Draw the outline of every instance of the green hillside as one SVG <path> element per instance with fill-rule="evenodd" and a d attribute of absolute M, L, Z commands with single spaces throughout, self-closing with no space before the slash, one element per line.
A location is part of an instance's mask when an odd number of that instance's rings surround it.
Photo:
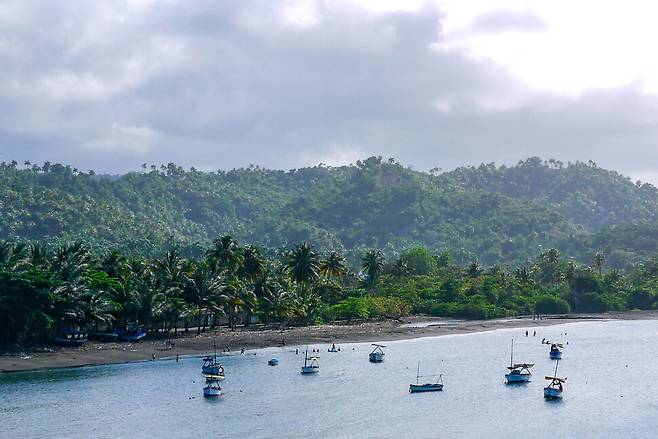
<path fill-rule="evenodd" d="M 230 234 L 240 241 L 275 249 L 307 240 L 320 249 L 336 249 L 346 254 L 351 261 L 357 261 L 367 248 L 380 248 L 389 256 L 419 244 L 437 253 L 448 249 L 459 263 L 477 259 L 483 264 L 523 263 L 548 247 L 557 248 L 564 255 L 588 264 L 596 251 L 604 251 L 609 265 L 623 267 L 658 251 L 658 190 L 649 184 L 636 184 L 620 174 L 583 163 L 568 164 L 531 158 L 511 167 L 489 165 L 461 168 L 445 173 L 422 173 L 402 166 L 394 161 L 373 157 L 351 166 L 333 168 L 322 166 L 286 171 L 268 170 L 257 167 L 215 172 L 188 171 L 171 164 L 115 177 L 99 176 L 59 164 L 21 165 L 14 163 L 0 165 L 0 239 L 66 241 L 82 238 L 100 250 L 113 249 L 152 257 L 175 244 L 190 256 L 198 256 L 215 237 Z"/>

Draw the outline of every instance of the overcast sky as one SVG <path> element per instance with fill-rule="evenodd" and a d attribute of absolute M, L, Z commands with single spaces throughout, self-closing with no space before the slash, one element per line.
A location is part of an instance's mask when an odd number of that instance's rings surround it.
<path fill-rule="evenodd" d="M 85 170 L 116 173 L 139 169 L 141 164 L 170 162 L 212 170 L 254 165 L 285 169 L 317 164 L 344 165 L 371 155 L 382 155 L 423 170 L 489 162 L 510 164 L 534 155 L 566 161 L 590 160 L 644 181 L 658 183 L 658 59 L 655 54 L 658 31 L 651 2 L 629 1 L 433 1 L 278 1 L 130 0 L 97 2 L 2 0 L 0 4 L 0 161 L 64 162 Z"/>

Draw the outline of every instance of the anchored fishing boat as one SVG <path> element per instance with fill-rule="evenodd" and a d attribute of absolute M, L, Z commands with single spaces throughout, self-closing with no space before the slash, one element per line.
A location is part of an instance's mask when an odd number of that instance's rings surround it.
<path fill-rule="evenodd" d="M 219 363 L 217 361 L 216 344 L 213 338 L 214 356 L 207 356 L 203 358 L 202 373 L 212 375 L 224 376 L 224 370 L 223 366 Z"/>
<path fill-rule="evenodd" d="M 270 366 L 274 366 L 278 365 L 278 360 L 273 358 L 268 361 L 268 365 Z"/>
<path fill-rule="evenodd" d="M 532 363 L 513 363 L 514 345 L 514 340 L 512 339 L 511 349 L 510 364 L 507 368 L 510 372 L 504 375 L 508 384 L 515 383 L 522 383 L 529 382 L 532 374 L 529 369 L 535 365 Z"/>
<path fill-rule="evenodd" d="M 376 344 L 372 344 L 374 347 L 373 351 L 369 354 L 369 361 L 374 363 L 379 362 L 383 362 L 384 360 L 385 353 L 384 353 L 382 348 L 387 347 L 384 345 Z"/>
<path fill-rule="evenodd" d="M 308 352 L 306 349 L 305 353 L 304 364 L 301 369 L 301 374 L 310 374 L 319 372 L 319 357 L 316 356 L 308 357 Z"/>
<path fill-rule="evenodd" d="M 219 383 L 219 380 L 215 379 L 211 379 L 206 382 L 207 383 L 203 390 L 203 394 L 205 398 L 216 397 L 220 396 L 222 391 L 221 387 Z"/>
<path fill-rule="evenodd" d="M 438 375 L 437 381 L 433 383 L 420 384 L 419 379 L 421 376 L 419 372 L 420 363 L 418 363 L 417 370 L 417 377 L 416 384 L 409 384 L 409 392 L 412 393 L 426 392 L 437 391 L 442 391 L 443 388 L 442 375 Z M 427 375 L 426 377 L 437 377 L 436 375 Z"/>
<path fill-rule="evenodd" d="M 550 359 L 561 359 L 562 355 L 562 351 L 559 349 L 563 348 L 563 345 L 559 343 L 552 343 L 550 348 L 549 355 Z"/>
<path fill-rule="evenodd" d="M 545 376 L 545 379 L 549 381 L 549 385 L 544 388 L 544 395 L 545 399 L 550 400 L 562 399 L 563 388 L 563 384 L 566 380 L 566 378 L 557 377 L 557 370 L 559 362 L 558 358 L 553 376 Z"/>

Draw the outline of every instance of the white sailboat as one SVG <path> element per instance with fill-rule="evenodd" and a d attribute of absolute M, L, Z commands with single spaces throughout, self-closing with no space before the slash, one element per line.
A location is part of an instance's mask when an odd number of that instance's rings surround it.
<path fill-rule="evenodd" d="M 513 363 L 514 345 L 514 340 L 512 339 L 511 349 L 510 364 L 507 368 L 510 372 L 504 375 L 508 384 L 515 383 L 522 383 L 529 382 L 532 374 L 529 369 L 535 365 L 532 363 Z"/>
<path fill-rule="evenodd" d="M 379 362 L 383 362 L 385 354 L 382 348 L 387 347 L 384 345 L 377 344 L 373 344 L 371 345 L 375 347 L 373 350 L 369 355 L 369 361 L 374 363 Z"/>
<path fill-rule="evenodd" d="M 419 373 L 419 367 L 420 363 L 418 363 L 417 370 L 417 377 L 416 384 L 409 384 L 409 392 L 412 393 L 426 392 L 437 391 L 441 391 L 443 388 L 442 375 L 438 375 L 438 379 L 433 383 L 428 383 L 420 384 L 419 378 L 422 377 Z M 436 377 L 436 375 L 430 375 L 424 377 Z"/>
<path fill-rule="evenodd" d="M 219 363 L 217 361 L 216 344 L 213 338 L 214 356 L 207 356 L 203 358 L 202 373 L 212 376 L 214 376 L 218 379 L 224 379 L 224 370 L 223 366 Z"/>
<path fill-rule="evenodd" d="M 550 381 L 548 385 L 544 389 L 544 395 L 545 399 L 550 400 L 562 399 L 563 388 L 563 384 L 566 380 L 566 378 L 557 377 L 557 369 L 559 364 L 559 360 L 558 358 L 553 376 L 545 376 L 546 380 Z"/>
<path fill-rule="evenodd" d="M 206 385 L 203 390 L 203 394 L 205 398 L 217 397 L 221 395 L 222 391 L 221 387 L 218 380 L 213 378 L 207 381 Z"/>
<path fill-rule="evenodd" d="M 306 349 L 305 353 L 304 364 L 301 369 L 301 374 L 310 374 L 319 372 L 319 357 L 316 356 L 308 357 L 308 350 Z"/>

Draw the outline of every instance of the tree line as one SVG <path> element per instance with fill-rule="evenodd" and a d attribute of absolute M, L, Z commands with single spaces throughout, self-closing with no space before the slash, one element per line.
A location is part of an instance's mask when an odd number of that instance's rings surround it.
<path fill-rule="evenodd" d="M 141 324 L 153 335 L 165 335 L 190 328 L 199 333 L 224 322 L 232 328 L 257 321 L 261 324 L 304 325 L 340 319 L 397 318 L 410 314 L 482 319 L 522 314 L 584 312 L 655 308 L 658 289 L 658 258 L 649 259 L 626 272 L 606 268 L 605 254 L 595 253 L 590 264 L 579 264 L 561 256 L 557 249 L 548 249 L 524 265 L 483 267 L 477 260 L 462 266 L 447 251 L 436 255 L 424 247 L 415 247 L 387 260 L 381 250 L 371 249 L 362 254 L 359 265 L 349 265 L 342 254 L 336 251 L 321 253 L 305 242 L 277 251 L 239 243 L 229 235 L 216 239 L 200 258 L 183 257 L 175 247 L 155 258 L 129 257 L 116 251 L 96 255 L 85 242 L 77 241 L 53 247 L 38 241 L 5 241 L 0 243 L 0 345 L 12 347 L 47 342 L 57 331 L 74 326 L 109 329 Z"/>

